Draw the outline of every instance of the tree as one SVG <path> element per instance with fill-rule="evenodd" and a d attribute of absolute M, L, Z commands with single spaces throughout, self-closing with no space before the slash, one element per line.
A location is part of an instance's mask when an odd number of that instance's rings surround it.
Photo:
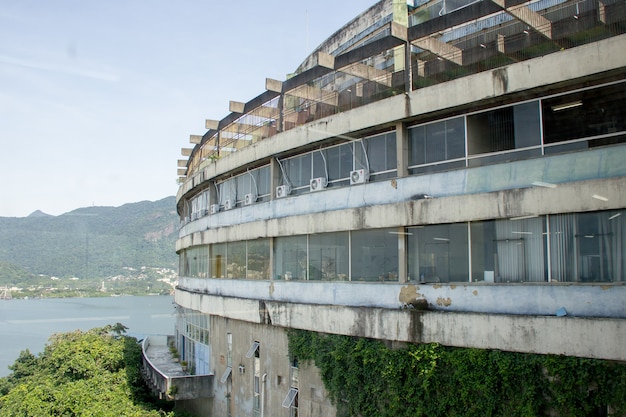
<path fill-rule="evenodd" d="M 141 349 L 136 339 L 124 335 L 126 328 L 119 324 L 96 328 L 85 332 L 79 331 L 52 335 L 42 354 L 35 356 L 27 350 L 22 352 L 10 369 L 12 373 L 8 376 L 0 379 L 0 415 L 8 417 L 81 416 L 124 417 L 183 417 L 182 413 L 160 410 L 162 404 L 153 404 L 139 373 Z"/>

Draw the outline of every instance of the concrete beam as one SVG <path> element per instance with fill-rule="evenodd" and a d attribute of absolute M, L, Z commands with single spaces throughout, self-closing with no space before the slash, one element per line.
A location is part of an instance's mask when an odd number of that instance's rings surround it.
<path fill-rule="evenodd" d="M 458 65 L 463 65 L 462 50 L 452 45 L 442 42 L 434 37 L 427 37 L 425 38 L 418 39 L 412 42 L 415 46 L 428 51 L 443 59 L 450 61 Z"/>
<path fill-rule="evenodd" d="M 252 115 L 268 119 L 274 120 L 278 119 L 280 115 L 280 110 L 276 107 L 260 106 L 248 113 Z"/>
<path fill-rule="evenodd" d="M 338 71 L 357 77 L 365 79 L 379 83 L 389 87 L 392 85 L 392 75 L 389 71 L 382 70 L 360 63 L 354 63 L 344 67 L 338 69 Z"/>
<path fill-rule="evenodd" d="M 182 176 L 182 177 L 186 176 L 187 171 L 186 167 L 185 169 L 177 169 L 177 174 L 178 176 Z"/>
<path fill-rule="evenodd" d="M 205 122 L 205 128 L 209 130 L 218 130 L 219 126 L 219 121 L 217 120 L 206 119 Z"/>
<path fill-rule="evenodd" d="M 230 101 L 229 104 L 229 111 L 233 113 L 239 113 L 243 114 L 245 110 L 245 103 L 238 102 L 234 101 Z"/>
<path fill-rule="evenodd" d="M 187 159 L 181 160 L 180 158 L 177 162 L 177 166 L 182 168 L 187 166 L 188 161 Z"/>
<path fill-rule="evenodd" d="M 322 90 L 305 84 L 297 87 L 290 91 L 286 92 L 286 94 L 300 98 L 323 103 L 328 104 L 334 106 L 338 106 L 338 94 L 335 92 Z"/>
<path fill-rule="evenodd" d="M 275 92 L 280 93 L 282 93 L 282 89 L 283 83 L 280 81 L 269 78 L 266 78 L 266 90 Z"/>
<path fill-rule="evenodd" d="M 190 135 L 190 139 L 189 140 L 191 144 L 200 144 L 202 140 L 202 136 L 200 135 Z"/>
<path fill-rule="evenodd" d="M 335 64 L 335 60 L 333 56 L 329 54 L 322 52 L 318 52 L 317 57 L 317 65 L 326 68 L 330 69 L 334 69 Z"/>
<path fill-rule="evenodd" d="M 191 156 L 193 149 L 191 148 L 181 148 L 181 155 L 184 156 L 188 157 Z"/>
<path fill-rule="evenodd" d="M 519 5 L 507 8 L 505 4 L 505 0 L 491 0 L 512 16 L 531 27 L 538 32 L 541 33 L 549 39 L 552 39 L 552 25 L 550 21 L 524 5 Z"/>

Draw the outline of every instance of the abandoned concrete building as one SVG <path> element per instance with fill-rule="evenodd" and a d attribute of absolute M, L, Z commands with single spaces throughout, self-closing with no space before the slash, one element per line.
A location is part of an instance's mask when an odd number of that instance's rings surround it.
<path fill-rule="evenodd" d="M 148 374 L 162 395 L 187 403 L 186 408 L 207 416 L 331 416 L 335 413 L 316 368 L 300 369 L 288 353 L 286 330 L 291 328 L 408 343 L 436 342 L 446 345 L 626 361 L 626 209 L 626 2 L 619 0 L 382 0 L 361 13 L 313 50 L 288 80 L 267 79 L 264 91 L 246 103 L 230 102 L 230 113 L 221 120 L 206 120 L 206 133 L 189 138 L 194 147 L 182 149 L 177 207 L 181 222 L 176 250 L 180 258 L 179 282 L 175 297 L 178 315 L 173 344 L 194 375 L 172 378 L 148 360 Z"/>

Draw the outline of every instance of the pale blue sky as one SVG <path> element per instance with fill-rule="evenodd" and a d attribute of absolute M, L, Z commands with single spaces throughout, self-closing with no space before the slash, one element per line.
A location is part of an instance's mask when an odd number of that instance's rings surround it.
<path fill-rule="evenodd" d="M 204 119 L 220 119 L 227 115 L 229 100 L 245 102 L 263 92 L 266 78 L 282 80 L 302 62 L 308 53 L 343 25 L 377 1 L 371 0 L 293 2 L 276 0 L 231 2 L 166 0 L 0 0 L 0 204 L 0 216 L 25 216 L 38 209 L 55 216 L 86 205 L 115 206 L 143 200 L 157 200 L 176 193 L 177 164 L 181 147 L 189 147 L 189 134 L 204 134 Z"/>

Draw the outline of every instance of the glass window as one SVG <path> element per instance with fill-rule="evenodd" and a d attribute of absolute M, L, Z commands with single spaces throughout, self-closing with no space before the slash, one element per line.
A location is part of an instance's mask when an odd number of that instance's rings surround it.
<path fill-rule="evenodd" d="M 244 278 L 247 276 L 246 271 L 246 241 L 240 241 L 236 242 L 227 242 L 227 278 Z"/>
<path fill-rule="evenodd" d="M 351 232 L 352 266 L 352 275 L 351 280 L 356 281 L 398 281 L 398 237 L 397 232 L 393 229 L 377 229 L 375 230 L 360 230 Z"/>
<path fill-rule="evenodd" d="M 223 206 L 227 205 L 227 201 L 231 203 L 231 208 L 235 207 L 236 203 L 237 195 L 237 183 L 236 178 L 231 178 L 219 184 L 218 188 L 219 192 L 219 204 Z"/>
<path fill-rule="evenodd" d="M 474 155 L 507 151 L 541 145 L 541 135 L 539 117 L 539 101 L 534 101 L 488 111 L 467 116 L 467 131 L 468 155 Z M 522 159 L 541 155 L 541 151 L 538 149 L 533 152 L 526 152 L 522 154 L 506 155 L 505 160 Z M 502 158 L 496 160 L 484 159 L 471 161 L 470 166 L 482 165 L 487 163 L 500 162 Z"/>
<path fill-rule="evenodd" d="M 247 279 L 269 279 L 270 267 L 270 243 L 269 239 L 259 239 L 257 240 L 252 240 L 247 242 Z"/>
<path fill-rule="evenodd" d="M 569 214 L 549 216 L 550 231 L 551 277 L 552 281 L 611 282 L 624 281 L 626 268 L 626 230 L 624 218 L 621 211 L 609 211 L 605 212 Z"/>
<path fill-rule="evenodd" d="M 349 271 L 349 257 L 348 253 L 349 243 L 349 239 L 348 232 L 316 234 L 309 236 L 309 280 L 347 280 Z"/>
<path fill-rule="evenodd" d="M 224 278 L 226 270 L 226 244 L 213 244 L 211 246 L 211 250 L 210 273 L 212 278 Z"/>
<path fill-rule="evenodd" d="M 396 138 L 395 131 L 383 134 L 366 138 L 361 141 L 354 142 L 355 163 L 354 165 L 356 169 L 365 168 L 369 167 L 371 180 L 378 180 L 395 177 L 397 169 L 396 142 Z"/>
<path fill-rule="evenodd" d="M 292 186 L 292 189 L 296 192 L 299 187 L 305 191 L 308 191 L 312 172 L 312 168 L 311 153 L 306 153 L 308 154 L 301 155 L 287 159 L 282 162 L 287 177 Z"/>
<path fill-rule="evenodd" d="M 352 144 L 344 144 L 332 147 L 323 150 L 328 166 L 329 184 L 335 183 L 336 184 L 348 184 L 350 173 L 353 169 L 353 155 Z"/>
<path fill-rule="evenodd" d="M 408 274 L 411 280 L 419 280 L 419 282 L 467 282 L 469 278 L 468 235 L 466 222 L 465 223 L 447 224 L 419 227 L 412 227 L 407 229 Z"/>
<path fill-rule="evenodd" d="M 588 137 L 617 134 L 626 131 L 626 83 L 621 83 L 616 85 L 604 87 L 542 100 L 544 143 L 549 144 Z M 583 141 L 578 147 L 597 146 L 614 143 L 621 140 L 614 138 L 605 138 L 588 145 Z"/>
<path fill-rule="evenodd" d="M 189 276 L 189 266 L 187 258 L 187 250 L 183 250 L 179 252 L 179 275 L 182 276 Z"/>
<path fill-rule="evenodd" d="M 307 253 L 307 236 L 291 236 L 289 237 L 280 237 L 275 239 L 275 261 L 276 279 L 295 280 L 303 280 L 307 279 L 306 275 Z"/>
<path fill-rule="evenodd" d="M 427 164 L 465 157 L 465 126 L 463 117 L 456 118 L 419 126 L 409 129 L 409 166 Z"/>
<path fill-rule="evenodd" d="M 505 219 L 471 223 L 472 261 L 472 281 L 503 282 L 535 282 L 546 281 L 547 274 L 546 259 L 545 219 L 541 217 L 531 217 L 533 218 Z"/>
<path fill-rule="evenodd" d="M 198 247 L 193 247 L 186 250 L 186 263 L 185 267 L 187 271 L 186 276 L 200 278 L 206 278 L 208 275 L 208 246 L 200 246 Z"/>

